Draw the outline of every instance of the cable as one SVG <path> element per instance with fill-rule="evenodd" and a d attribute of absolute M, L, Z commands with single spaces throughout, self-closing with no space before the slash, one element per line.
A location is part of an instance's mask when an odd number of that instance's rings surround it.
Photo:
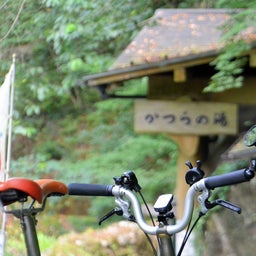
<path fill-rule="evenodd" d="M 150 210 L 144 197 L 142 193 L 141 192 L 141 191 L 138 192 L 140 196 L 141 197 L 144 204 L 146 208 L 148 213 L 149 213 L 150 218 L 153 225 L 154 227 L 155 225 L 155 223 L 152 215 Z M 148 242 L 149 242 L 155 256 L 157 256 L 157 250 L 156 250 L 152 241 L 152 240 L 148 234 L 144 232 L 144 233 L 147 238 Z M 157 239 L 158 243 L 160 242 L 158 238 L 157 236 Z"/>
<path fill-rule="evenodd" d="M 144 197 L 143 198 L 143 193 L 142 195 L 141 191 L 138 192 L 141 197 L 146 208 L 149 214 L 151 221 L 153 225 L 154 227 L 155 225 L 154 220 L 150 210 Z"/>
<path fill-rule="evenodd" d="M 205 215 L 201 212 L 199 212 L 199 214 L 192 227 L 190 229 L 191 219 L 189 223 L 185 234 L 181 245 L 178 253 L 177 256 L 181 256 L 181 252 L 182 253 L 187 241 L 193 230 L 202 216 L 203 216 Z"/>
<path fill-rule="evenodd" d="M 191 218 L 190 220 L 187 227 L 186 232 L 184 236 L 183 240 L 178 253 L 177 256 L 180 256 L 184 248 L 187 241 L 189 235 L 189 231 L 191 223 Z"/>
<path fill-rule="evenodd" d="M 146 232 L 143 232 L 145 235 L 153 251 L 154 255 L 155 256 L 157 256 L 157 250 L 155 248 L 151 238 L 150 237 Z M 137 222 L 135 218 L 134 219 L 130 219 L 130 221 L 136 223 L 137 225 Z"/>
<path fill-rule="evenodd" d="M 159 255 L 157 254 L 157 250 L 155 248 L 151 238 L 150 238 L 148 234 L 144 232 L 145 235 L 152 249 L 155 256 Z"/>

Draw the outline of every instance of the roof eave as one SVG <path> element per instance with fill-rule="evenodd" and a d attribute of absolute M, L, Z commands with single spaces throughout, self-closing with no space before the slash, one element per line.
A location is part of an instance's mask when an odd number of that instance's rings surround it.
<path fill-rule="evenodd" d="M 100 73 L 84 76 L 81 80 L 79 84 L 83 85 L 92 86 L 96 86 L 104 84 L 108 84 L 120 82 L 143 77 L 150 75 L 171 71 L 178 67 L 184 67 L 184 68 L 192 66 L 196 64 L 201 64 L 208 63 L 215 58 L 219 51 L 215 50 L 197 54 L 178 57 L 178 58 L 163 60 L 161 61 L 144 64 L 122 68 L 110 70 Z"/>

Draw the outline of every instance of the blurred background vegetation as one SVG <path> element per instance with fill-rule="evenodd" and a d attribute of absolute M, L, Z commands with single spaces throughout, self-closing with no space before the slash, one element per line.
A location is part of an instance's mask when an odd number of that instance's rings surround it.
<path fill-rule="evenodd" d="M 1 22 L 0 33 L 0 83 L 2 83 L 12 61 L 12 55 L 16 53 L 15 111 L 14 116 L 13 157 L 11 171 L 11 176 L 20 176 L 32 178 L 54 178 L 65 182 L 112 183 L 113 176 L 118 176 L 128 169 L 136 172 L 147 200 L 153 203 L 159 193 L 174 190 L 175 184 L 176 145 L 163 135 L 138 135 L 133 132 L 133 100 L 112 99 L 103 101 L 96 90 L 77 86 L 82 76 L 107 70 L 115 59 L 146 23 L 157 8 L 246 8 L 226 40 L 231 40 L 231 46 L 214 62 L 219 73 L 209 90 L 223 90 L 233 85 L 233 81 L 226 87 L 220 83 L 226 75 L 233 76 L 221 69 L 229 65 L 235 65 L 231 61 L 238 50 L 230 38 L 255 19 L 251 12 L 256 6 L 255 1 L 205 0 L 129 0 L 125 1 L 115 0 L 71 0 L 9 1 L 0 0 L 0 18 Z M 94 200 L 68 202 L 64 200 L 58 201 L 52 200 L 47 213 L 40 222 L 54 223 L 59 227 L 52 230 L 48 236 L 43 235 L 50 230 L 39 224 L 41 247 L 46 248 L 53 244 L 58 236 L 71 230 L 80 231 L 93 222 L 90 217 L 77 217 L 82 213 L 87 213 L 96 218 L 100 217 L 104 211 L 108 211 L 111 207 L 112 201 L 92 198 Z M 129 82 L 123 87 L 118 93 L 146 94 L 146 78 Z M 65 218 L 68 228 L 64 227 L 56 213 L 65 214 L 69 211 L 69 217 Z M 20 239 L 20 233 L 15 228 L 11 236 Z M 10 248 L 19 248 L 15 239 L 15 246 Z M 245 49 L 239 45 L 240 52 Z M 10 251 L 10 255 L 15 255 Z"/>

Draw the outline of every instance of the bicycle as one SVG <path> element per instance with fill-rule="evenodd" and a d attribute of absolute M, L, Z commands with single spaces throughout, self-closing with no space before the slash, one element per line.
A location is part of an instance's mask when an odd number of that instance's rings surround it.
<path fill-rule="evenodd" d="M 255 176 L 256 166 L 256 160 L 251 160 L 249 167 L 228 173 L 204 178 L 204 173 L 201 169 L 201 164 L 199 160 L 194 168 L 190 162 L 185 163 L 189 168 L 186 174 L 185 179 L 187 183 L 190 187 L 187 192 L 185 200 L 184 213 L 180 222 L 176 223 L 173 221 L 175 217 L 173 210 L 173 194 L 161 194 L 154 205 L 154 209 L 157 214 L 158 225 L 156 225 L 148 208 L 152 221 L 152 225 L 147 223 L 142 213 L 141 205 L 136 193 L 140 194 L 145 205 L 146 205 L 145 199 L 141 193 L 141 188 L 134 172 L 130 171 L 124 173 L 119 177 L 114 177 L 115 185 L 86 184 L 84 183 L 72 183 L 68 184 L 69 195 L 74 196 L 96 196 L 115 197 L 115 204 L 118 206 L 100 219 L 99 224 L 115 214 L 122 216 L 126 219 L 137 223 L 139 227 L 147 236 L 152 247 L 154 255 L 163 256 L 175 256 L 176 254 L 173 236 L 182 230 L 187 229 L 184 238 L 177 255 L 180 256 L 191 233 L 201 217 L 205 215 L 208 211 L 216 206 L 221 206 L 239 214 L 241 213 L 241 208 L 229 202 L 219 199 L 210 201 L 211 191 L 216 188 L 233 185 L 249 181 Z M 250 146 L 256 146 L 256 126 L 253 126 L 247 133 L 245 137 L 245 145 Z M 193 215 L 194 205 L 194 199 L 198 193 L 198 201 L 200 208 L 199 215 L 191 227 L 191 220 Z M 153 235 L 157 237 L 158 247 L 156 250 L 148 235 Z"/>
<path fill-rule="evenodd" d="M 28 256 L 40 256 L 40 248 L 36 228 L 36 215 L 44 210 L 46 203 L 48 197 L 55 196 L 62 196 L 67 194 L 68 192 L 67 186 L 63 183 L 59 181 L 48 179 L 34 180 L 36 181 L 25 178 L 11 178 L 4 182 L 0 182 L 0 200 L 3 210 L 7 214 L 11 214 L 20 220 L 21 227 L 25 242 L 27 253 Z M 19 209 L 15 209 L 7 210 L 5 206 L 11 205 L 16 203 L 20 204 L 19 205 Z"/>

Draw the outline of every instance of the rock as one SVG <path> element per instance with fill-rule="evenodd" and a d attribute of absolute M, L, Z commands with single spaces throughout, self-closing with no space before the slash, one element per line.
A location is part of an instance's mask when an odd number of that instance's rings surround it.
<path fill-rule="evenodd" d="M 64 235 L 58 238 L 56 246 L 46 253 L 43 254 L 43 256 L 66 256 L 68 255 L 73 256 L 78 256 L 82 255 L 91 256 L 110 255 L 121 256 L 130 255 L 135 256 L 152 255 L 152 250 L 146 237 L 142 231 L 138 228 L 137 224 L 125 221 L 121 221 L 105 228 L 96 230 L 92 229 L 91 228 L 82 233 L 75 233 Z"/>

